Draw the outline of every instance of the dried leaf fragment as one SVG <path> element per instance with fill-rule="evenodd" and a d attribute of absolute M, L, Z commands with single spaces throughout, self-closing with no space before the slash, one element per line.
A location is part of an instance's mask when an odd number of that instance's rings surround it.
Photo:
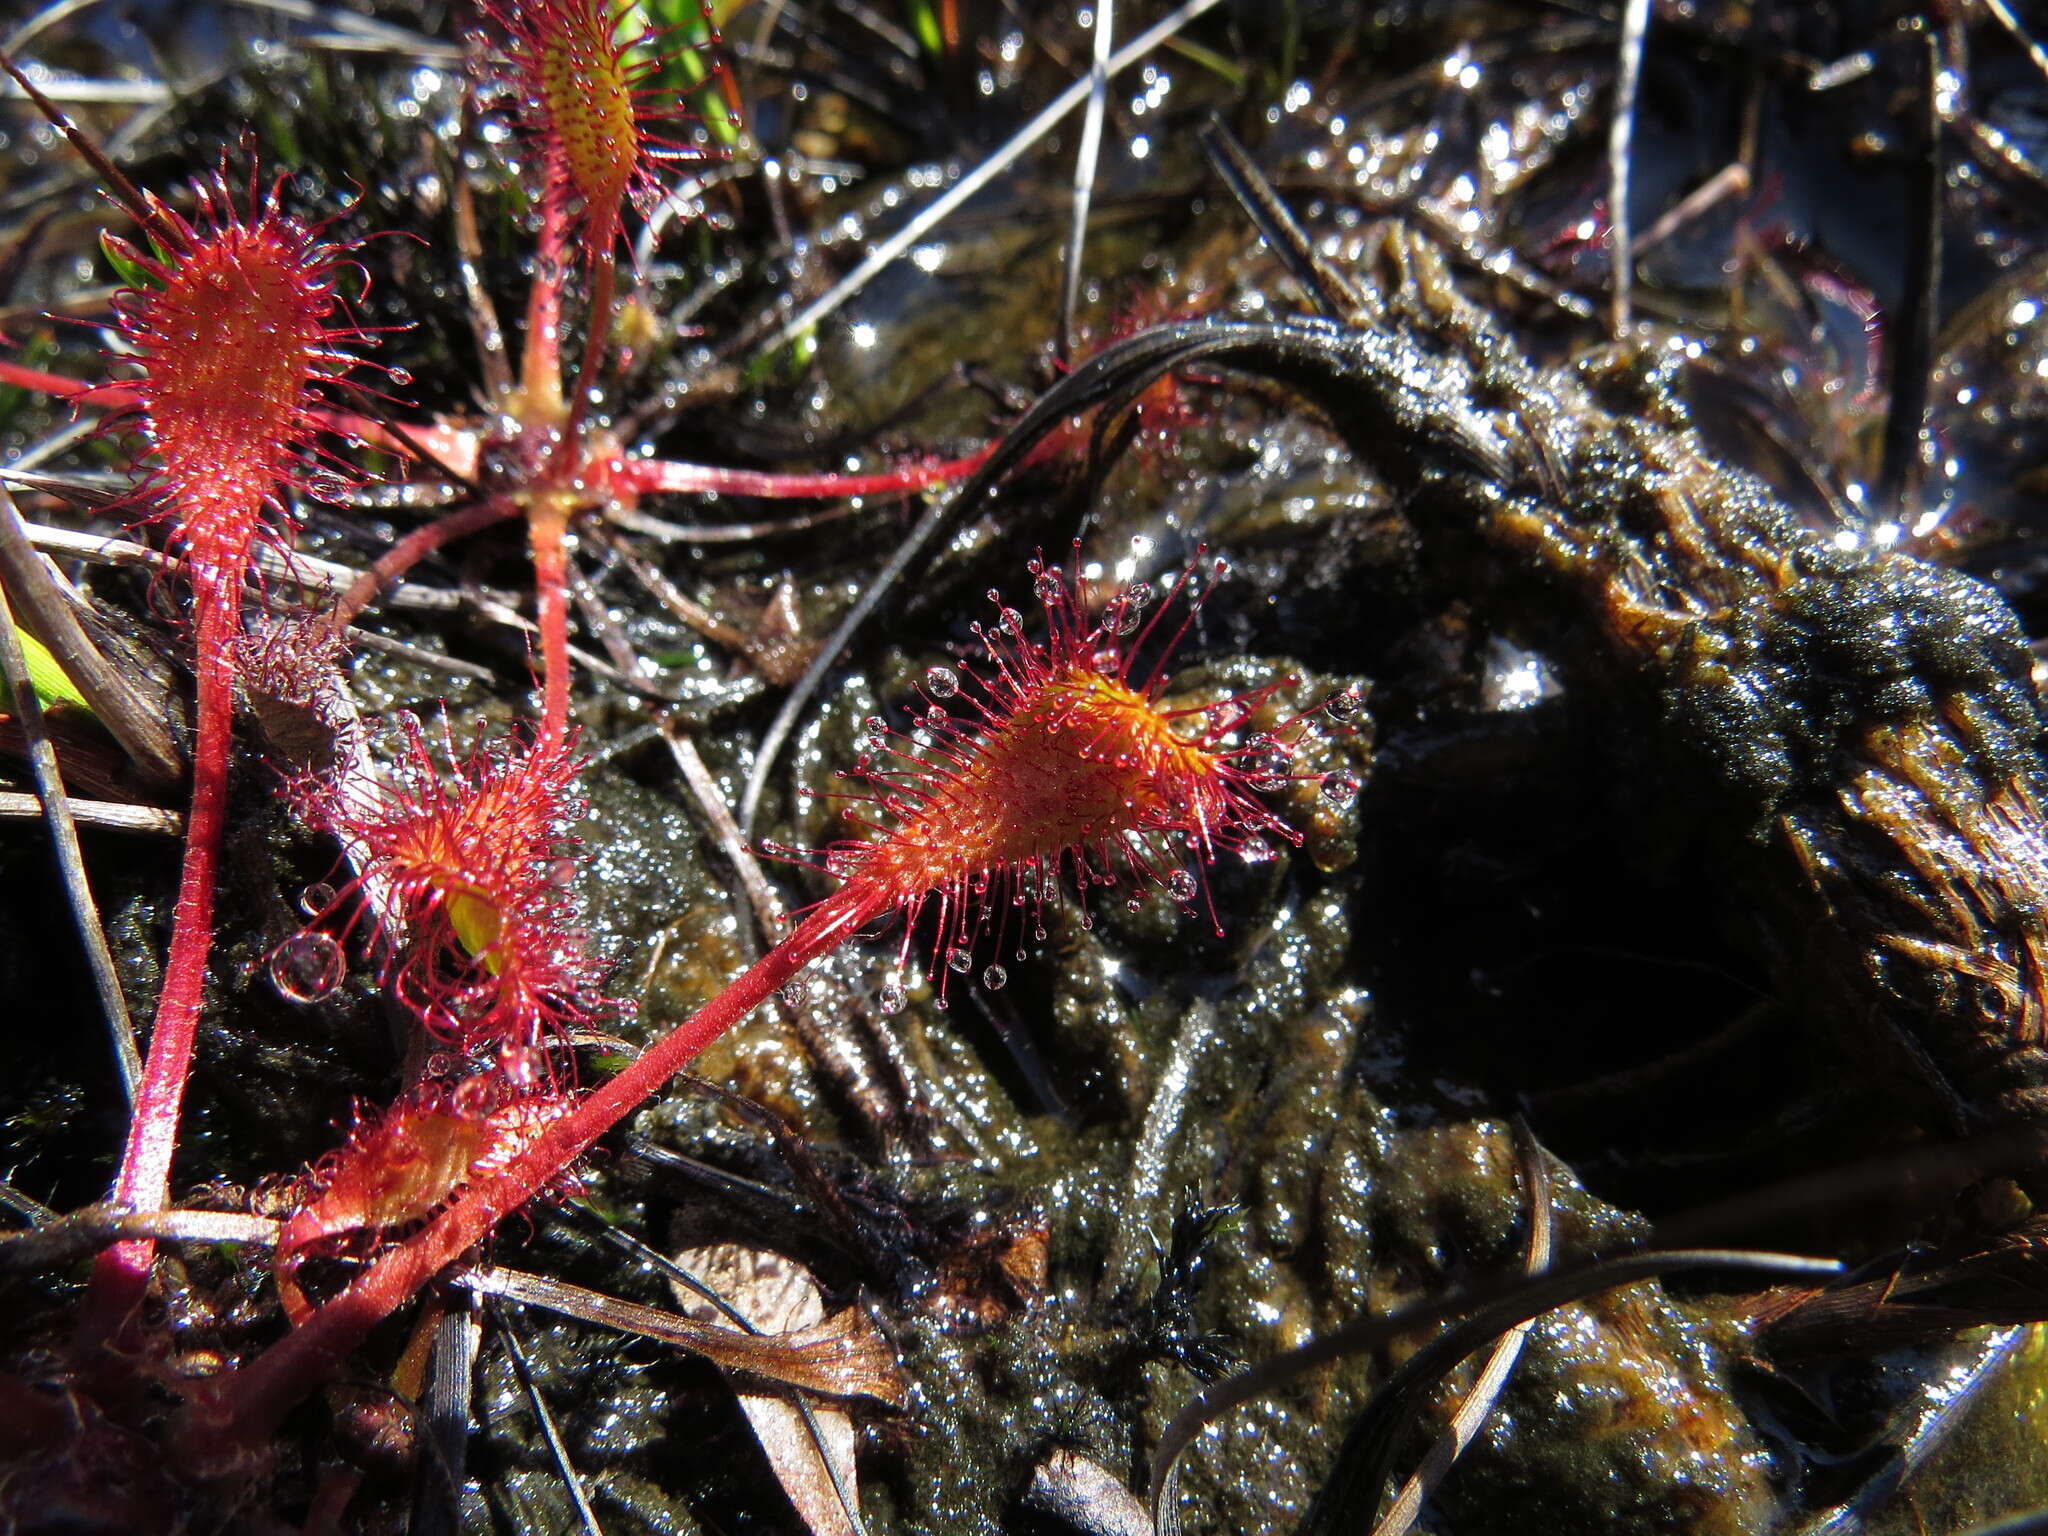
<path fill-rule="evenodd" d="M 853 1419 L 843 1406 L 822 1402 L 809 1404 L 809 1413 L 789 1394 L 741 1389 L 738 1398 L 766 1458 L 812 1536 L 861 1536 L 849 1504 L 858 1508 Z M 818 1282 L 801 1265 L 781 1255 L 732 1243 L 684 1250 L 675 1259 L 766 1335 L 785 1338 L 817 1325 L 826 1317 Z M 716 1312 L 710 1303 L 675 1287 L 684 1309 L 706 1320 Z M 850 1309 L 842 1317 L 860 1315 Z"/>
<path fill-rule="evenodd" d="M 677 1345 L 727 1368 L 786 1385 L 837 1397 L 866 1397 L 900 1409 L 907 1401 L 907 1387 L 889 1347 L 860 1312 L 848 1308 L 815 1326 L 780 1336 L 761 1336 L 617 1299 L 585 1288 L 502 1267 L 486 1266 L 464 1276 L 460 1282 L 472 1290 Z"/>

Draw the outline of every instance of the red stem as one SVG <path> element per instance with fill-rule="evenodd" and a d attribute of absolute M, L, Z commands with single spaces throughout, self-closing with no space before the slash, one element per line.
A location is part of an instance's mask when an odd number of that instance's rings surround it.
<path fill-rule="evenodd" d="M 565 544 L 569 519 L 576 507 L 574 494 L 566 491 L 542 491 L 533 496 L 528 511 L 529 542 L 534 572 L 542 658 L 543 704 L 540 741 L 551 746 L 566 746 L 569 670 L 567 630 L 567 561 Z"/>
<path fill-rule="evenodd" d="M 615 228 L 603 233 L 593 230 L 590 238 L 603 244 L 594 246 L 590 264 L 591 287 L 586 323 L 585 344 L 569 407 L 568 425 L 562 437 L 563 454 L 580 453 L 580 447 L 572 447 L 586 414 L 599 377 L 604 351 L 611 334 L 617 258 L 612 248 L 618 238 Z"/>
<path fill-rule="evenodd" d="M 0 360 L 0 383 L 60 398 L 73 405 L 104 409 L 131 408 L 140 405 L 140 396 L 132 389 L 117 385 L 90 386 L 78 380 Z"/>
<path fill-rule="evenodd" d="M 203 994 L 206 962 L 210 951 L 218 856 L 223 832 L 233 705 L 231 646 L 238 626 L 240 562 L 235 565 L 236 579 L 195 569 L 197 699 L 192 799 L 168 960 L 115 1191 L 115 1201 L 133 1210 L 150 1211 L 167 1206 L 169 1178 Z M 134 1239 L 104 1250 L 96 1260 L 81 1326 L 82 1338 L 106 1341 L 122 1330 L 138 1309 L 145 1294 L 154 1254 L 154 1242 Z"/>
<path fill-rule="evenodd" d="M 719 492 L 773 499 L 815 499 L 914 491 L 965 478 L 981 467 L 993 447 L 960 458 L 915 463 L 867 474 L 818 473 L 804 474 L 771 473 L 629 457 L 618 461 L 612 471 L 612 483 L 622 492 L 634 494 Z"/>
<path fill-rule="evenodd" d="M 560 363 L 560 336 L 563 281 L 567 268 L 567 238 L 564 214 L 554 199 L 544 206 L 533 285 L 530 290 L 521 369 L 521 384 L 525 397 L 522 418 L 529 419 L 536 414 L 559 422 L 563 409 Z"/>
<path fill-rule="evenodd" d="M 621 494 L 718 493 L 774 499 L 814 499 L 897 493 L 926 489 L 965 478 L 979 468 L 992 449 L 985 448 L 956 459 L 920 461 L 870 473 L 776 473 L 653 459 L 621 458 L 608 465 L 610 484 Z M 132 407 L 140 402 L 134 391 L 118 386 L 89 387 L 75 380 L 0 361 L 0 384 L 11 384 L 63 399 L 74 405 L 103 409 Z M 406 435 L 456 474 L 474 474 L 478 452 L 477 433 L 448 425 L 406 426 Z M 409 452 L 409 444 L 378 422 L 353 413 L 319 407 L 310 413 L 313 422 L 327 431 L 394 452 Z M 559 287 L 544 308 L 550 319 L 529 319 L 529 327 L 559 325 Z M 530 347 L 526 366 L 531 370 L 557 360 L 549 345 L 536 357 Z M 577 387 L 594 374 L 587 361 Z M 536 279 L 536 296 L 547 285 Z"/>
<path fill-rule="evenodd" d="M 349 587 L 327 618 L 337 632 L 349 625 L 359 614 L 422 559 L 451 540 L 490 525 L 519 515 L 519 504 L 508 498 L 492 498 L 443 516 L 411 532 L 397 542 Z"/>
<path fill-rule="evenodd" d="M 607 1131 L 646 1101 L 710 1044 L 820 956 L 836 948 L 889 905 L 881 894 L 864 885 L 848 885 L 818 905 L 794 931 L 688 1020 L 650 1047 L 624 1070 L 589 1094 L 572 1113 L 553 1124 L 501 1172 L 464 1190 L 442 1214 L 367 1270 L 344 1292 L 315 1311 L 305 1324 L 225 1381 L 211 1411 L 196 1408 L 203 1421 L 187 1423 L 188 1443 L 197 1451 L 254 1443 L 272 1434 L 281 1416 L 335 1372 L 368 1332 L 463 1252 L 485 1238 L 500 1219 L 536 1197 Z"/>

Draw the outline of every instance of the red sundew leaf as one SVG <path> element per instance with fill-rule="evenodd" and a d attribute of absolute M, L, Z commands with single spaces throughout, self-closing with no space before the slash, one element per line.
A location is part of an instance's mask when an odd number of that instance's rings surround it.
<path fill-rule="evenodd" d="M 344 274 L 354 269 L 345 249 L 280 209 L 277 183 L 260 192 L 253 180 L 240 206 L 224 172 L 197 186 L 197 214 L 190 220 L 152 196 L 146 198 L 151 255 L 109 236 L 124 272 L 142 279 L 115 298 L 116 318 L 143 371 L 131 388 L 152 453 L 151 477 L 166 507 L 175 540 L 192 562 L 195 585 L 239 582 L 267 518 L 281 517 L 284 486 L 309 483 L 321 390 L 346 376 L 371 338 L 349 317 L 339 289 Z"/>
<path fill-rule="evenodd" d="M 368 340 L 339 296 L 346 251 L 281 210 L 276 182 L 265 191 L 253 176 L 239 205 L 224 170 L 197 186 L 197 212 L 189 219 L 127 181 L 9 62 L 0 61 L 107 181 L 107 191 L 146 231 L 153 253 L 111 243 L 124 270 L 145 280 L 117 295 L 114 310 L 142 374 L 120 391 L 132 401 L 152 450 L 149 482 L 180 549 L 194 597 L 197 673 L 193 797 L 170 951 L 116 1186 L 118 1198 L 146 1208 L 164 1203 L 210 954 L 216 865 L 225 819 L 235 657 L 243 585 L 257 539 L 281 532 L 288 484 L 314 487 L 319 389 L 337 381 L 359 361 L 352 348 Z M 145 1241 L 117 1245 L 97 1259 L 83 1333 L 104 1335 L 132 1319 L 147 1283 L 151 1249 Z"/>
<path fill-rule="evenodd" d="M 566 880 L 575 846 L 567 830 L 582 812 L 573 790 L 581 761 L 573 752 L 544 743 L 481 741 L 464 758 L 444 739 L 445 772 L 416 717 L 398 719 L 405 745 L 391 776 L 374 786 L 309 778 L 294 789 L 308 822 L 340 839 L 357 865 L 357 877 L 316 915 L 316 924 L 355 897 L 374 898 L 377 944 L 390 992 L 436 1033 L 471 1054 L 497 1049 L 528 1071 L 534 1047 L 618 1010 L 601 992 L 602 967 L 577 924 L 574 898 Z"/>
<path fill-rule="evenodd" d="M 993 932 L 999 947 L 1012 921 L 1038 923 L 1063 880 L 1078 890 L 1130 880 L 1160 887 L 1190 909 L 1204 886 L 1200 869 L 1225 852 L 1254 862 L 1272 855 L 1268 835 L 1298 845 L 1302 835 L 1256 796 L 1285 783 L 1306 723 L 1298 718 L 1269 733 L 1244 730 L 1290 679 L 1194 708 L 1166 708 L 1164 667 L 1201 598 L 1167 619 L 1196 573 L 1192 566 L 1148 618 L 1148 590 L 1127 587 L 1092 622 L 1082 612 L 1078 588 L 1059 568 L 1034 560 L 1031 571 L 1048 630 L 1044 641 L 1027 638 L 1022 615 L 991 591 L 999 622 L 974 628 L 987 656 L 986 674 L 935 667 L 928 676 L 920 745 L 871 724 L 852 777 L 870 786 L 844 814 L 868 835 L 828 846 L 822 863 L 846 884 L 828 903 L 904 913 L 906 960 L 913 926 L 928 902 L 939 905 L 931 968 L 944 997 L 948 971 L 965 971 L 977 936 Z M 1157 656 L 1141 675 L 1134 671 L 1139 654 Z"/>
<path fill-rule="evenodd" d="M 679 102 L 648 85 L 664 63 L 662 35 L 634 28 L 632 7 L 609 0 L 484 0 L 483 10 L 503 39 L 497 63 L 513 98 L 515 119 L 541 151 L 544 201 L 581 219 L 584 236 L 592 247 L 607 247 L 617 238 L 623 205 L 629 201 L 645 216 L 661 193 L 658 165 L 718 158 L 720 151 L 706 136 L 691 133 L 691 117 Z M 707 71 L 722 80 L 723 66 L 713 61 Z"/>
<path fill-rule="evenodd" d="M 488 1072 L 453 1086 L 429 1085 L 382 1112 L 360 1112 L 346 1144 L 321 1160 L 307 1176 L 308 1197 L 279 1230 L 274 1265 L 286 1311 L 296 1323 L 311 1310 L 297 1284 L 296 1271 L 308 1251 L 378 1238 L 425 1218 L 475 1179 L 487 1178 L 529 1146 L 547 1126 L 574 1107 L 569 1096 L 546 1089 L 527 1091 Z"/>

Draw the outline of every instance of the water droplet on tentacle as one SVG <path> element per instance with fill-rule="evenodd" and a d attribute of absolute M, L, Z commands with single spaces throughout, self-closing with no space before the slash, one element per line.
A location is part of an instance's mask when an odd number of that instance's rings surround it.
<path fill-rule="evenodd" d="M 1360 777 L 1354 772 L 1346 770 L 1329 773 L 1324 776 L 1320 788 L 1321 797 L 1331 805 L 1340 808 L 1348 807 L 1356 800 L 1361 788 Z"/>
<path fill-rule="evenodd" d="M 345 973 L 345 961 L 341 946 L 332 936 L 316 930 L 294 935 L 272 950 L 266 962 L 272 984 L 281 996 L 294 1003 L 311 1004 L 331 994 L 340 983 Z"/>
<path fill-rule="evenodd" d="M 1349 725 L 1355 723 L 1363 713 L 1364 705 L 1363 690 L 1355 684 L 1330 696 L 1323 705 L 1323 711 L 1329 720 L 1338 725 Z"/>
<path fill-rule="evenodd" d="M 1256 738 L 1246 750 L 1241 760 L 1242 768 L 1253 787 L 1262 791 L 1272 791 L 1284 788 L 1289 780 L 1295 749 L 1285 741 L 1269 735 Z"/>

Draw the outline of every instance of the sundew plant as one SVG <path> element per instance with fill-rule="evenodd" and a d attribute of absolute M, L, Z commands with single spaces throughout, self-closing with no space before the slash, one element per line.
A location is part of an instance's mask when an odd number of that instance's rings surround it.
<path fill-rule="evenodd" d="M 586 1049 L 632 1015 L 608 990 L 611 964 L 580 920 L 577 828 L 588 751 L 573 720 L 572 554 L 581 524 L 678 492 L 837 503 L 919 491 L 967 476 L 987 454 L 921 454 L 882 470 L 723 470 L 625 450 L 632 326 L 667 323 L 637 295 L 619 312 L 658 217 L 672 227 L 749 145 L 711 15 L 660 23 L 610 0 L 493 0 L 464 44 L 471 113 L 524 159 L 533 233 L 522 324 L 508 341 L 480 292 L 484 424 L 414 410 L 411 371 L 381 360 L 411 327 L 373 287 L 400 236 L 362 227 L 362 202 L 338 187 L 326 217 L 293 213 L 255 135 L 242 135 L 203 180 L 144 190 L 45 88 L 50 76 L 25 56 L 4 61 L 11 79 L 101 186 L 122 227 L 102 242 L 117 277 L 101 378 L 47 372 L 28 350 L 0 360 L 0 381 L 71 406 L 132 464 L 114 509 L 166 556 L 159 592 L 188 626 L 179 651 L 195 687 L 183 873 L 125 1148 L 105 1213 L 120 1235 L 100 1251 L 70 1337 L 47 1360 L 85 1414 L 57 1458 L 8 1497 L 91 1501 L 93 1466 L 127 1435 L 178 1447 L 180 1507 L 268 1459 L 290 1410 L 349 1370 L 377 1324 L 469 1264 L 505 1218 L 575 1193 L 583 1154 L 732 1027 L 879 920 L 902 929 L 875 991 L 882 1017 L 901 1012 L 909 956 L 922 953 L 940 997 L 969 968 L 994 992 L 1059 904 L 1085 912 L 1100 888 L 1161 898 L 1225 932 L 1205 871 L 1219 859 L 1259 864 L 1302 835 L 1269 799 L 1300 784 L 1347 803 L 1357 780 L 1295 764 L 1312 735 L 1356 718 L 1356 696 L 1302 703 L 1293 677 L 1189 703 L 1168 697 L 1175 653 L 1228 562 L 1201 554 L 1162 590 L 1134 578 L 1098 597 L 1080 569 L 1035 559 L 1013 579 L 1030 590 L 1033 618 L 999 598 L 977 662 L 931 669 L 912 738 L 873 721 L 848 769 L 843 835 L 806 859 L 780 843 L 764 851 L 814 865 L 836 889 L 795 915 L 789 934 L 685 1023 L 650 1038 L 625 1065 L 593 1068 Z M 408 1019 L 395 1098 L 358 1104 L 328 1155 L 271 1173 L 247 1220 L 270 1223 L 274 1336 L 170 1381 L 167 1280 L 157 1232 L 177 1232 L 176 1191 L 217 931 L 227 809 L 237 776 L 269 778 L 302 834 L 332 849 L 336 873 L 302 894 L 303 924 L 269 946 L 263 975 L 289 1001 L 332 1007 L 353 967 L 347 1005 Z M 538 711 L 458 742 L 450 725 L 400 713 L 384 731 L 363 718 L 347 677 L 353 620 L 451 542 L 523 522 L 530 558 Z M 415 484 L 437 486 L 448 508 L 376 552 L 353 583 L 310 582 L 292 537 L 307 508 L 337 518 Z M 170 1390 L 142 1415 L 121 1404 L 137 1390 Z M 466 188 L 456 222 L 465 247 L 477 240 Z"/>
<path fill-rule="evenodd" d="M 892 0 L 528 0 L 140 8 L 84 4 L 50 4 L 0 30 L 0 913 L 0 1527 L 72 1531 L 791 1531 L 827 1536 L 1088 1532 L 1946 1531 L 2048 1506 L 2036 1440 L 2048 1083 L 2048 719 L 2038 658 L 2048 40 L 2021 7 L 1574 6 L 1470 0 L 1407 7 Z"/>

